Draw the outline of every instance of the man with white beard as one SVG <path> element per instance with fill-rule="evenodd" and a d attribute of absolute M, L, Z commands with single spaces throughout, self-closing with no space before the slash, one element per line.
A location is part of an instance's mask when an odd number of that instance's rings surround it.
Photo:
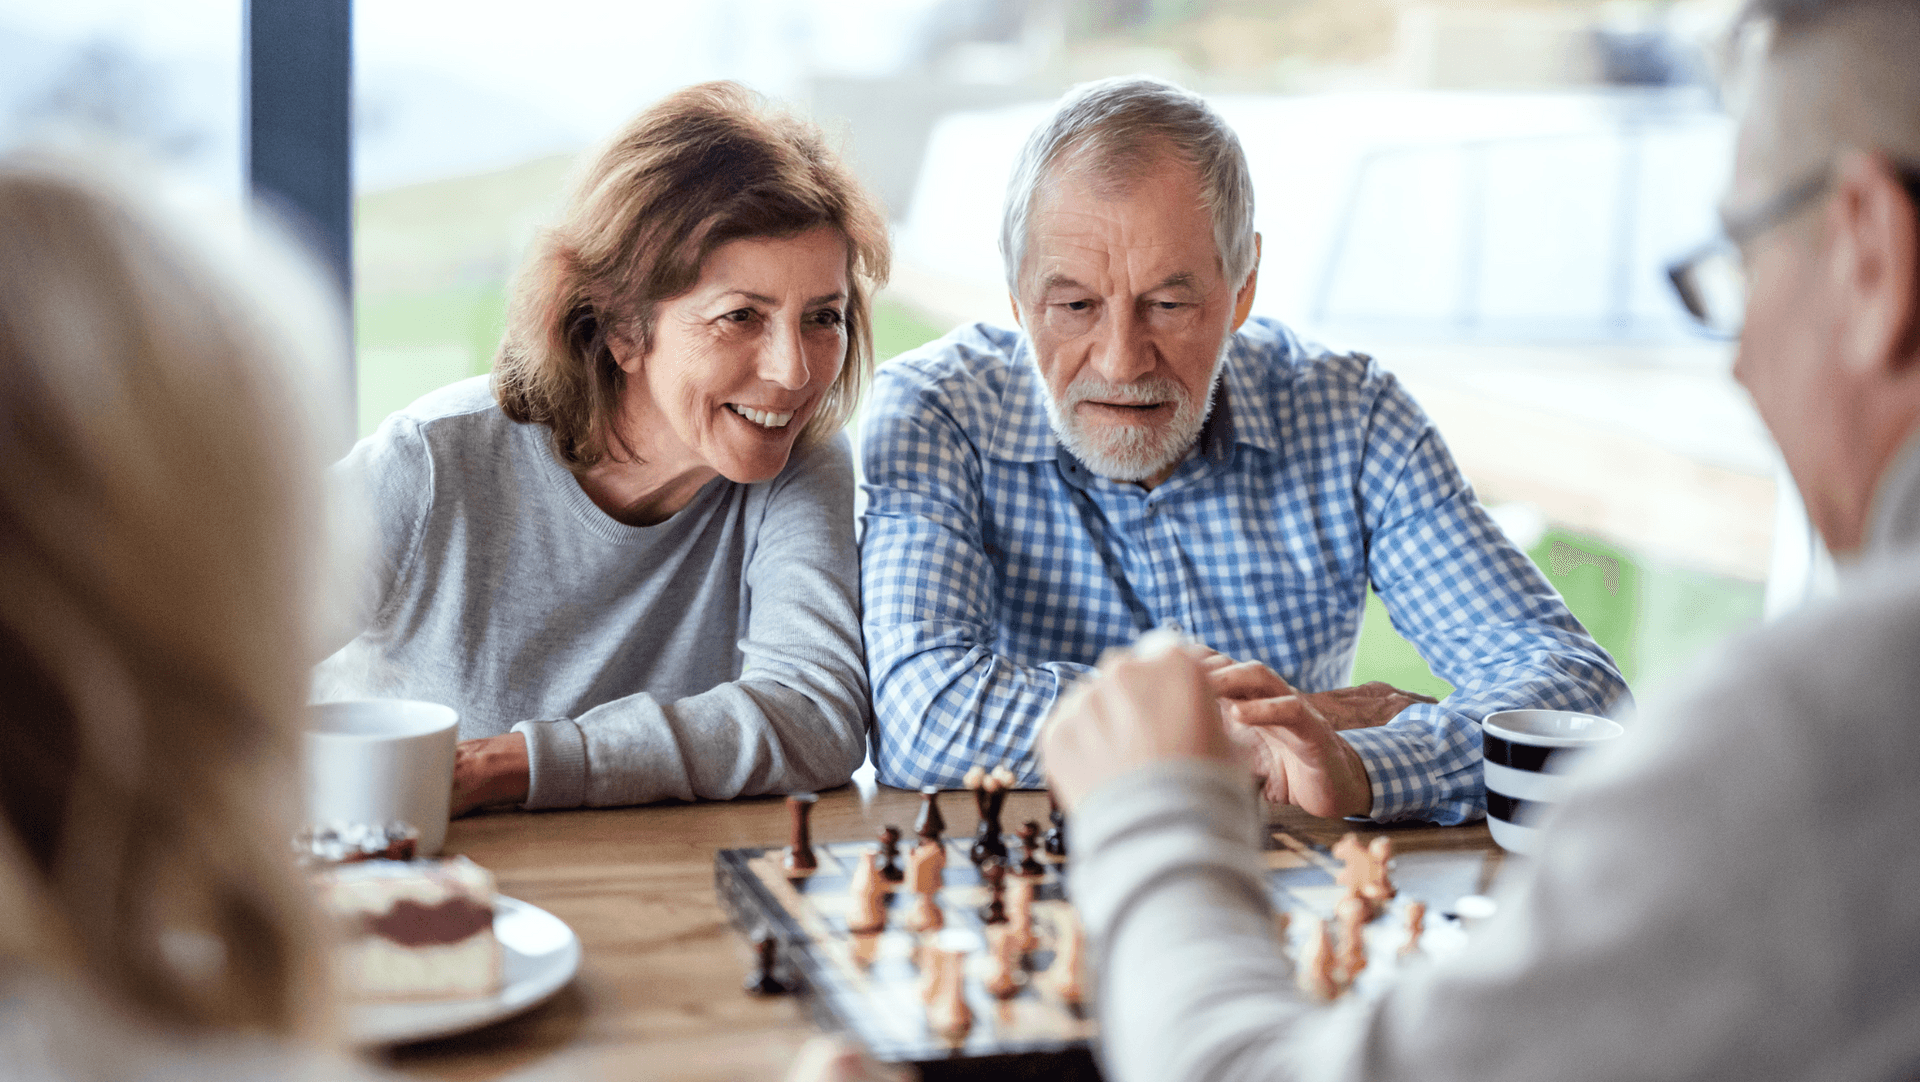
<path fill-rule="evenodd" d="M 866 644 L 878 718 L 873 752 L 880 780 L 898 786 L 955 785 L 971 766 L 1008 763 L 1026 784 L 1039 784 L 1034 739 L 1055 698 L 1109 648 L 1170 624 L 1211 648 L 1210 684 L 1269 797 L 1318 814 L 1460 822 L 1484 813 L 1477 720 L 1496 710 L 1532 707 L 1608 711 L 1626 692 L 1613 661 L 1585 633 L 1550 585 L 1486 515 L 1431 424 L 1396 381 L 1367 357 L 1310 348 L 1277 321 L 1249 318 L 1259 255 L 1250 178 L 1238 138 L 1200 98 L 1169 84 L 1136 77 L 1074 89 L 1027 143 L 1009 186 L 1001 239 L 1017 332 L 976 323 L 883 367 L 861 445 L 868 500 L 862 544 Z M 1379 683 L 1347 688 L 1369 582 L 1434 671 L 1457 688 L 1444 704 Z"/>

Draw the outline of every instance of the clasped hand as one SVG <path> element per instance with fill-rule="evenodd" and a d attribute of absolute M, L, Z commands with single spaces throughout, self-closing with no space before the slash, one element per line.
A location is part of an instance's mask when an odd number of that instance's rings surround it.
<path fill-rule="evenodd" d="M 1293 804 L 1314 815 L 1326 817 L 1364 815 L 1372 808 L 1372 791 L 1364 763 L 1339 731 L 1383 724 L 1411 704 L 1436 700 L 1377 682 L 1320 693 L 1300 693 L 1268 667 L 1257 662 L 1241 662 L 1202 647 L 1186 647 L 1147 661 L 1117 650 L 1104 659 L 1098 673 L 1069 690 L 1051 716 L 1041 739 L 1042 762 L 1056 795 L 1067 809 L 1102 783 L 1151 762 L 1185 757 L 1241 763 L 1261 780 L 1267 801 Z"/>

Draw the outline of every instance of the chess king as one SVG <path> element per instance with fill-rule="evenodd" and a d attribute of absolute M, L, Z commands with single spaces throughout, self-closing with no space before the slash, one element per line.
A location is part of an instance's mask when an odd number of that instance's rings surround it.
<path fill-rule="evenodd" d="M 1815 525 L 1847 570 L 1839 598 L 1789 617 L 1716 657 L 1682 690 L 1594 760 L 1543 830 L 1540 855 L 1505 884 L 1499 914 L 1476 931 L 1472 948 L 1368 1001 L 1324 1010 L 1293 989 L 1271 938 L 1246 773 L 1222 729 L 1204 663 L 1181 652 L 1115 662 L 1047 728 L 1043 758 L 1075 839 L 1071 891 L 1087 921 L 1099 970 L 1103 1068 L 1113 1082 L 1299 1078 L 1496 1082 L 1674 1079 L 1909 1079 L 1920 1060 L 1920 794 L 1920 452 L 1920 65 L 1920 4 L 1909 0 L 1757 0 L 1738 22 L 1735 100 L 1742 101 L 1732 184 L 1721 205 L 1725 238 L 1674 274 L 1695 314 L 1741 336 L 1735 371 L 1778 441 Z M 1732 262 L 1727 294 L 1696 289 L 1707 256 Z"/>
<path fill-rule="evenodd" d="M 1487 516 L 1428 418 L 1391 375 L 1364 355 L 1331 353 L 1304 343 L 1280 322 L 1251 316 L 1260 247 L 1248 168 L 1236 134 L 1198 97 L 1163 82 L 1133 78 L 1094 83 L 1072 91 L 1026 143 L 1008 190 L 1001 243 L 1016 330 L 975 323 L 881 368 L 862 443 L 867 494 L 862 555 L 868 657 L 878 716 L 873 749 L 880 780 L 899 787 L 954 786 L 975 763 L 1012 763 L 1022 785 L 1039 783 L 1035 736 L 1063 690 L 1107 650 L 1167 622 L 1215 650 L 1210 678 L 1270 796 L 1320 814 L 1462 822 L 1484 813 L 1477 719 L 1519 706 L 1607 711 L 1626 693 L 1621 676 L 1540 573 Z M 1369 584 L 1434 670 L 1457 688 L 1444 704 L 1378 684 L 1346 688 Z"/>

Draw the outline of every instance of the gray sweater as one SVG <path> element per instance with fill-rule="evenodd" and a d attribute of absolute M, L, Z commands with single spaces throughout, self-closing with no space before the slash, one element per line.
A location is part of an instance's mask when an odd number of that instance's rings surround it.
<path fill-rule="evenodd" d="M 1521 1082 L 1700 1078 L 1877 1081 L 1915 1076 L 1920 1056 L 1920 785 L 1920 445 L 1917 438 L 1881 487 L 1871 534 L 1872 566 L 1856 569 L 1843 598 L 1784 621 L 1704 664 L 1692 690 L 1587 761 L 1579 790 L 1545 823 L 1544 854 L 1506 881 L 1500 910 L 1462 953 L 1404 978 L 1380 998 L 1315 1007 L 1295 992 L 1272 938 L 1257 824 L 1244 771 L 1199 761 L 1156 763 L 1100 787 L 1074 813 L 1072 888 L 1094 942 L 1107 1077 L 1115 1082 L 1273 1080 Z"/>
<path fill-rule="evenodd" d="M 650 527 L 625 526 L 600 511 L 551 451 L 546 427 L 510 422 L 494 402 L 484 376 L 430 394 L 387 420 L 335 467 L 345 482 L 363 487 L 373 521 L 374 560 L 355 639 L 320 665 L 315 688 L 318 698 L 401 697 L 444 703 L 459 711 L 461 739 L 522 732 L 531 755 L 530 808 L 622 805 L 667 799 L 715 799 L 843 785 L 862 760 L 870 710 L 861 641 L 851 459 L 844 435 L 795 456 L 777 479 L 747 486 L 716 478 L 671 519 Z"/>

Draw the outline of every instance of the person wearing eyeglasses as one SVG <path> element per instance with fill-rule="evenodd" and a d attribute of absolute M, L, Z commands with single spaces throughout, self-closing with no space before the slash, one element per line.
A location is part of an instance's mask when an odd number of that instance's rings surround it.
<path fill-rule="evenodd" d="M 1841 595 L 1720 650 L 1683 690 L 1586 764 L 1573 793 L 1544 824 L 1540 855 L 1503 883 L 1497 913 L 1458 955 L 1412 973 L 1377 997 L 1321 1007 L 1299 997 L 1274 944 L 1249 778 L 1235 762 L 1199 660 L 1183 653 L 1111 662 L 1049 722 L 1041 755 L 1076 842 L 1070 889 L 1091 934 L 1106 1076 L 1114 1080 L 1346 1079 L 1501 1082 L 1667 1079 L 1911 1079 L 1920 1076 L 1920 652 L 1920 209 L 1909 164 L 1920 159 L 1920 4 L 1909 0 L 1752 0 L 1735 25 L 1742 99 L 1737 156 L 1718 253 L 1675 267 L 1674 281 L 1698 318 L 1740 339 L 1736 372 L 1777 439 L 1818 530 L 1845 567 Z"/>

